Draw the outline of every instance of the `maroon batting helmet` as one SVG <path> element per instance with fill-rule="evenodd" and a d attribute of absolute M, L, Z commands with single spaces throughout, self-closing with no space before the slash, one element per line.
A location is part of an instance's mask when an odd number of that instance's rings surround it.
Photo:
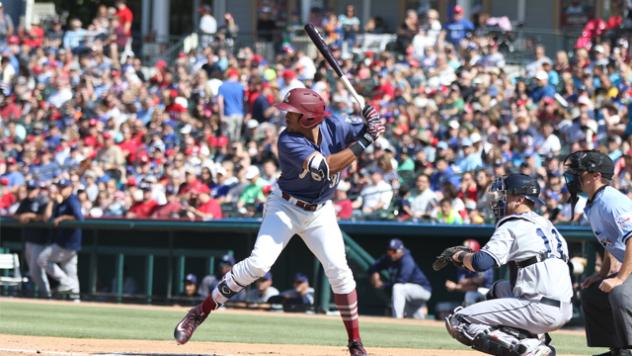
<path fill-rule="evenodd" d="M 299 121 L 300 125 L 305 128 L 311 128 L 321 123 L 329 114 L 329 113 L 325 111 L 326 106 L 324 101 L 318 93 L 310 89 L 304 88 L 294 88 L 288 92 L 282 102 L 275 104 L 277 108 L 284 111 L 292 112 L 301 114 Z"/>

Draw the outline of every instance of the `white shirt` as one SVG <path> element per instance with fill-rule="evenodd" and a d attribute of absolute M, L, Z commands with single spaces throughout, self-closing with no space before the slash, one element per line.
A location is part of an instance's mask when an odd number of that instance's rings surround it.
<path fill-rule="evenodd" d="M 211 15 L 209 14 L 204 14 L 200 19 L 199 30 L 205 34 L 215 34 L 217 31 L 217 22 L 215 18 Z"/>
<path fill-rule="evenodd" d="M 545 140 L 540 147 L 538 151 L 538 153 L 545 156 L 552 153 L 556 154 L 560 152 L 561 148 L 561 143 L 559 139 L 555 134 L 550 134 Z"/>
<path fill-rule="evenodd" d="M 411 208 L 415 215 L 416 216 L 420 216 L 426 214 L 430 214 L 433 208 L 437 202 L 437 196 L 431 189 L 427 189 L 418 195 L 412 200 L 411 204 Z"/>
<path fill-rule="evenodd" d="M 361 193 L 361 196 L 363 200 L 363 208 L 375 208 L 379 203 L 383 203 L 383 208 L 388 207 L 390 203 L 393 196 L 392 188 L 390 184 L 384 181 L 380 181 L 377 185 L 370 185 L 364 188 Z"/>

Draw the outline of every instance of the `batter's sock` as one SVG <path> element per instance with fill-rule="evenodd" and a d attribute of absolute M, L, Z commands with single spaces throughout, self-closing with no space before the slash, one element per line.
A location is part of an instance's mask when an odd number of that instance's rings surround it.
<path fill-rule="evenodd" d="M 360 340 L 357 300 L 357 294 L 355 288 L 350 294 L 334 294 L 334 299 L 337 307 L 340 312 L 342 320 L 348 335 L 348 340 Z"/>
<path fill-rule="evenodd" d="M 216 309 L 217 304 L 216 303 L 213 299 L 211 294 L 210 293 L 202 303 L 202 309 L 204 313 L 208 315 L 212 310 Z"/>

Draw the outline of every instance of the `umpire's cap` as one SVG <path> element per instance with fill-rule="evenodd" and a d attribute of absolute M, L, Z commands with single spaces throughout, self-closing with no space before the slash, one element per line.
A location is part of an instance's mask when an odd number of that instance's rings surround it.
<path fill-rule="evenodd" d="M 542 200 L 539 199 L 540 190 L 540 186 L 535 178 L 525 174 L 510 174 L 504 178 L 504 183 L 507 194 L 516 195 L 521 195 L 526 197 L 526 198 L 534 203 L 543 204 Z"/>
<path fill-rule="evenodd" d="M 573 174 L 578 174 L 585 171 L 590 172 L 600 172 L 604 178 L 611 179 L 614 174 L 614 164 L 608 155 L 592 150 L 575 151 L 567 156 L 564 161 L 566 172 Z"/>
<path fill-rule="evenodd" d="M 388 244 L 388 250 L 400 250 L 404 248 L 404 244 L 403 243 L 400 239 L 394 238 L 390 240 Z"/>

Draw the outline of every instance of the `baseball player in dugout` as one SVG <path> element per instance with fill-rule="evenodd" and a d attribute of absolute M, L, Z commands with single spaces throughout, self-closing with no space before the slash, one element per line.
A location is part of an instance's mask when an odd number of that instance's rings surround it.
<path fill-rule="evenodd" d="M 335 117 L 329 117 L 324 100 L 315 91 L 304 88 L 295 88 L 288 92 L 282 102 L 276 105 L 279 110 L 286 112 L 286 128 L 280 135 L 278 141 L 279 159 L 282 173 L 265 205 L 263 220 L 251 255 L 235 265 L 206 299 L 200 304 L 191 309 L 175 328 L 174 337 L 178 343 L 183 344 L 189 340 L 196 329 L 214 309 L 225 303 L 234 295 L 266 274 L 294 235 L 299 235 L 320 261 L 332 287 L 335 302 L 340 313 L 348 336 L 348 348 L 351 355 L 367 355 L 360 338 L 356 286 L 352 272 L 347 263 L 342 235 L 337 222 L 334 206 L 331 200 L 339 180 L 340 172 L 357 159 L 384 131 L 384 124 L 375 109 L 368 105 L 363 108 L 362 116 L 365 120 L 348 121 Z"/>
<path fill-rule="evenodd" d="M 632 280 L 630 276 L 632 270 L 632 201 L 625 195 L 609 185 L 614 172 L 614 164 L 608 156 L 596 151 L 580 151 L 570 154 L 565 160 L 565 176 L 573 208 L 579 194 L 585 194 L 588 200 L 584 212 L 591 225 L 594 235 L 605 250 L 602 265 L 599 271 L 582 282 L 581 302 L 585 317 L 587 343 L 589 347 L 609 347 L 610 351 L 600 355 L 631 355 L 632 341 Z"/>
<path fill-rule="evenodd" d="M 487 194 L 497 220 L 496 228 L 488 243 L 477 253 L 464 246 L 457 246 L 446 249 L 433 264 L 433 269 L 440 270 L 451 262 L 457 266 L 466 268 L 471 271 L 482 271 L 507 264 L 510 271 L 510 281 L 497 281 L 492 285 L 487 295 L 487 300 L 464 308 L 458 307 L 446 320 L 446 326 L 451 336 L 464 344 L 484 353 L 501 356 L 539 356 L 554 355 L 555 351 L 547 334 L 563 326 L 572 316 L 572 287 L 568 264 L 568 248 L 565 240 L 550 221 L 534 212 L 535 204 L 541 204 L 539 198 L 540 188 L 535 178 L 522 174 L 513 174 L 494 179 Z"/>

